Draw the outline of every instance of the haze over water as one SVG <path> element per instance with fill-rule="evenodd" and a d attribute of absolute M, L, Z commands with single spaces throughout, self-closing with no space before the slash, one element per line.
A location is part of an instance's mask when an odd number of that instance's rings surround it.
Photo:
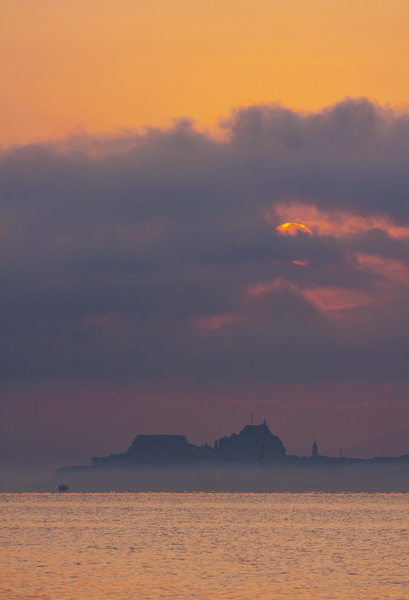
<path fill-rule="evenodd" d="M 10 600 L 23 599 L 95 600 L 136 598 L 142 600 L 185 598 L 216 599 L 343 599 L 348 598 L 402 600 L 409 596 L 409 577 L 407 553 L 409 500 L 408 494 L 334 494 L 316 493 L 294 494 L 147 493 L 31 494 L 1 494 L 0 499 L 3 527 L 0 541 L 2 572 L 0 597 Z"/>

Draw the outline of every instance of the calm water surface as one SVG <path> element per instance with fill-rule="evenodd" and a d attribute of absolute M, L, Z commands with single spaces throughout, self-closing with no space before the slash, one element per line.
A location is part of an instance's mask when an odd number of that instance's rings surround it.
<path fill-rule="evenodd" d="M 408 531 L 409 494 L 305 494 L 139 493 L 89 494 L 0 494 L 1 527 L 0 548 L 0 598 L 5 599 L 95 600 L 112 599 L 266 599 L 409 599 Z"/>

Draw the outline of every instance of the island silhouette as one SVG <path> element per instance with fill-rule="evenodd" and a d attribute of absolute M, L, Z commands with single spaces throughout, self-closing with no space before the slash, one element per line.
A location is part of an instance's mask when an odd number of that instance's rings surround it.
<path fill-rule="evenodd" d="M 272 434 L 265 420 L 259 425 L 246 425 L 238 434 L 234 433 L 216 440 L 213 446 L 207 443 L 201 446 L 189 443 L 185 435 L 152 435 L 140 434 L 135 437 L 129 449 L 125 452 L 104 457 L 94 456 L 90 465 L 82 466 L 60 467 L 55 473 L 61 475 L 76 471 L 93 471 L 105 469 L 123 469 L 139 467 L 195 466 L 207 466 L 224 464 L 253 466 L 258 465 L 335 466 L 341 464 L 366 463 L 382 462 L 382 464 L 409 462 L 409 454 L 398 457 L 375 457 L 370 459 L 349 458 L 342 456 L 342 450 L 339 457 L 320 456 L 316 440 L 312 446 L 311 456 L 288 455 L 280 438 Z"/>
<path fill-rule="evenodd" d="M 109 491 L 126 492 L 283 492 L 300 491 L 336 492 L 352 491 L 359 492 L 409 492 L 409 454 L 398 457 L 375 457 L 371 459 L 364 459 L 344 457 L 341 450 L 338 457 L 320 456 L 317 443 L 314 439 L 309 456 L 288 455 L 280 438 L 272 433 L 265 420 L 261 425 L 248 424 L 237 434 L 221 437 L 211 445 L 207 443 L 201 446 L 189 443 L 185 435 L 137 435 L 126 452 L 102 457 L 94 456 L 90 465 L 66 466 L 57 469 L 53 477 L 44 482 L 42 489 L 55 491 L 58 486 L 64 485 L 74 492 L 105 492 Z"/>

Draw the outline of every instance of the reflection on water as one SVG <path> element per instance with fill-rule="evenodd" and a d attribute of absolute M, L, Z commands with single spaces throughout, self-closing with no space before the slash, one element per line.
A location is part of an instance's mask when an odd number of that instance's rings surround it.
<path fill-rule="evenodd" d="M 409 494 L 293 494 L 145 493 L 69 494 L 0 494 L 1 527 L 0 548 L 0 598 L 10 600 L 21 599 L 80 600 L 129 599 L 266 599 L 404 599 L 409 598 L 408 532 Z"/>

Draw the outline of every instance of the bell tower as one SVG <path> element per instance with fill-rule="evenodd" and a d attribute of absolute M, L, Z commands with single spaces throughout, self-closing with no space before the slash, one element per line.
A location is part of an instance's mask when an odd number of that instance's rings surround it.
<path fill-rule="evenodd" d="M 314 443 L 312 447 L 312 458 L 318 457 L 318 450 L 316 441 L 314 439 Z"/>

